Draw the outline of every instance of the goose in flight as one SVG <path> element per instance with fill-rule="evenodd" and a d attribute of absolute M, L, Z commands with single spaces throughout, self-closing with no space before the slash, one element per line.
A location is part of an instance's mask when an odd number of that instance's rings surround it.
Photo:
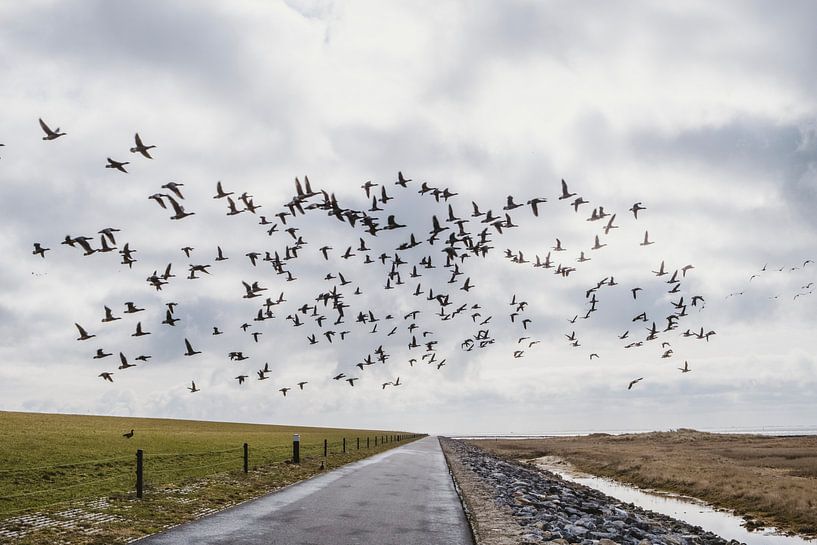
<path fill-rule="evenodd" d="M 538 206 L 539 204 L 547 202 L 547 198 L 535 198 L 530 200 L 525 203 L 530 206 L 534 216 L 538 217 L 539 213 Z"/>
<path fill-rule="evenodd" d="M 638 212 L 641 210 L 645 210 L 646 208 L 642 206 L 641 207 L 642 203 L 641 202 L 637 202 L 628 210 L 630 211 L 634 214 L 634 218 L 637 219 Z"/>
<path fill-rule="evenodd" d="M 187 338 L 183 339 L 185 340 L 186 351 L 184 355 L 187 356 L 191 356 L 202 353 L 199 351 L 195 351 Z"/>
<path fill-rule="evenodd" d="M 589 201 L 585 201 L 582 197 L 577 197 L 570 205 L 574 207 L 574 211 L 577 212 L 580 205 L 589 203 Z"/>
<path fill-rule="evenodd" d="M 146 332 L 142 330 L 141 322 L 138 322 L 136 327 L 136 331 L 130 336 L 134 337 L 138 337 L 148 335 L 152 334 L 150 332 Z"/>
<path fill-rule="evenodd" d="M 144 308 L 140 308 L 135 306 L 133 302 L 125 302 L 126 308 L 127 309 L 123 312 L 128 314 L 140 312 L 145 310 Z"/>
<path fill-rule="evenodd" d="M 243 384 L 248 376 L 246 375 L 240 375 L 234 378 L 239 381 L 239 385 Z"/>
<path fill-rule="evenodd" d="M 191 386 L 188 387 L 188 391 L 189 389 L 191 393 L 194 393 L 200 391 L 200 389 L 196 387 L 195 382 L 193 381 L 191 381 Z"/>
<path fill-rule="evenodd" d="M 619 228 L 618 227 L 618 226 L 613 224 L 614 221 L 616 217 L 616 214 L 612 214 L 612 215 L 608 221 L 607 225 L 604 228 L 604 235 L 608 235 L 610 230 Z"/>
<path fill-rule="evenodd" d="M 75 323 L 75 325 L 79 332 L 80 336 L 75 340 L 81 340 L 79 341 L 87 340 L 96 336 L 96 335 L 91 334 L 91 335 L 88 334 L 84 328 L 77 323 Z"/>
<path fill-rule="evenodd" d="M 161 187 L 169 190 L 173 193 L 180 199 L 185 199 L 179 188 L 184 186 L 184 184 L 171 181 L 161 186 Z"/>
<path fill-rule="evenodd" d="M 34 249 L 32 252 L 33 255 L 39 255 L 43 258 L 45 258 L 45 252 L 50 250 L 50 248 L 43 248 L 39 242 L 35 242 L 34 245 Z"/>
<path fill-rule="evenodd" d="M 114 160 L 109 157 L 107 159 L 108 164 L 104 167 L 107 168 L 116 169 L 124 173 L 128 173 L 124 166 L 130 163 L 126 161 L 122 162 Z"/>
<path fill-rule="evenodd" d="M 112 353 L 106 353 L 102 350 L 104 349 L 99 348 L 96 353 L 93 357 L 93 359 L 101 359 L 112 355 Z"/>
<path fill-rule="evenodd" d="M 653 244 L 654 242 L 649 240 L 648 235 L 648 231 L 645 231 L 644 238 L 642 242 L 641 241 L 640 246 L 647 246 Z"/>
<path fill-rule="evenodd" d="M 354 387 L 354 381 L 359 380 L 359 378 L 355 377 L 350 377 L 352 378 L 348 378 L 344 379 L 350 384 L 350 386 Z"/>
<path fill-rule="evenodd" d="M 562 194 L 559 198 L 559 200 L 562 200 L 570 198 L 576 195 L 576 193 L 569 193 L 567 184 L 563 178 L 561 181 Z"/>
<path fill-rule="evenodd" d="M 121 365 L 117 368 L 121 370 L 127 369 L 127 368 L 136 366 L 136 364 L 130 364 L 127 360 L 126 356 L 121 352 L 119 353 Z"/>
<path fill-rule="evenodd" d="M 163 197 L 167 198 L 170 202 L 174 210 L 175 214 L 169 219 L 174 220 L 179 220 L 184 218 L 195 214 L 195 212 L 185 212 L 184 207 L 179 204 L 172 196 L 168 195 L 163 195 Z"/>
<path fill-rule="evenodd" d="M 180 319 L 174 318 L 172 313 L 170 310 L 166 310 L 166 316 L 164 320 L 160 323 L 165 324 L 171 326 L 175 326 L 176 321 L 177 322 L 181 320 Z"/>
<path fill-rule="evenodd" d="M 156 193 L 154 194 L 149 196 L 148 199 L 151 199 L 155 201 L 162 209 L 166 209 L 167 207 L 163 200 L 162 200 L 165 195 L 160 193 Z"/>
<path fill-rule="evenodd" d="M 688 361 L 685 360 L 683 368 L 678 368 L 682 373 L 686 373 L 691 371 L 688 366 Z"/>
<path fill-rule="evenodd" d="M 97 376 L 109 382 L 113 382 L 112 374 L 114 374 L 111 372 L 102 372 Z"/>
<path fill-rule="evenodd" d="M 46 135 L 41 139 L 46 140 L 54 140 L 58 138 L 67 134 L 68 133 L 61 132 L 59 127 L 55 130 L 50 129 L 46 123 L 44 122 L 42 118 L 39 118 L 39 125 Z"/>
<path fill-rule="evenodd" d="M 663 260 L 662 261 L 658 271 L 651 271 L 657 276 L 663 276 L 668 274 L 665 270 L 665 264 Z"/>
<path fill-rule="evenodd" d="M 302 382 L 298 382 L 297 384 L 300 390 L 303 390 L 303 386 L 306 384 L 308 384 L 308 381 L 300 381 Z"/>
<path fill-rule="evenodd" d="M 633 386 L 642 380 L 643 380 L 644 377 L 640 377 L 631 381 L 630 382 L 627 389 L 630 390 L 631 390 Z"/>
<path fill-rule="evenodd" d="M 215 196 L 212 198 L 217 199 L 218 199 L 226 197 L 235 193 L 233 192 L 226 192 L 223 190 L 221 181 L 217 181 L 217 192 Z"/>
<path fill-rule="evenodd" d="M 153 159 L 148 150 L 155 148 L 157 146 L 153 145 L 145 146 L 142 141 L 138 133 L 135 133 L 135 146 L 129 149 L 131 153 L 139 153 L 145 157 L 149 159 Z"/>
<path fill-rule="evenodd" d="M 105 313 L 105 317 L 101 320 L 104 323 L 106 323 L 121 319 L 120 317 L 114 317 L 110 308 L 106 306 L 104 306 Z"/>
<path fill-rule="evenodd" d="M 288 391 L 292 389 L 288 387 L 283 387 L 278 390 L 281 392 L 282 392 L 283 396 L 286 397 Z"/>

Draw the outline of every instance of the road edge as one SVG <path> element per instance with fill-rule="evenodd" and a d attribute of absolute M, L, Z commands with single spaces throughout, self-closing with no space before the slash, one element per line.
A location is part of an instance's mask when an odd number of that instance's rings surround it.
<path fill-rule="evenodd" d="M 511 545 L 518 544 L 523 532 L 509 511 L 505 511 L 494 503 L 494 491 L 489 487 L 472 471 L 463 465 L 456 451 L 448 446 L 448 442 L 453 440 L 447 437 L 438 437 L 439 442 L 455 489 L 458 495 L 470 527 L 475 545 Z"/>

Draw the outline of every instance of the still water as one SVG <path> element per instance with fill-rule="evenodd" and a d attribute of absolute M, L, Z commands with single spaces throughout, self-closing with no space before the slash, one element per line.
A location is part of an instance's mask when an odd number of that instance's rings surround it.
<path fill-rule="evenodd" d="M 544 457 L 533 461 L 539 467 L 557 474 L 566 480 L 578 483 L 600 491 L 616 499 L 699 526 L 728 540 L 734 539 L 749 545 L 817 545 L 817 540 L 807 540 L 801 537 L 780 535 L 773 529 L 761 529 L 750 531 L 742 526 L 743 519 L 727 512 L 719 511 L 697 500 L 670 495 L 646 492 L 637 488 L 614 481 L 577 472 L 568 464 L 554 457 Z"/>

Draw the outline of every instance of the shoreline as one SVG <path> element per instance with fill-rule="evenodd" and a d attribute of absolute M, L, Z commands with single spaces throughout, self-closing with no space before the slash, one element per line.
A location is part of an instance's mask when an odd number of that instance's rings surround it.
<path fill-rule="evenodd" d="M 636 545 L 657 544 L 680 545 L 737 545 L 738 541 L 730 541 L 687 523 L 622 502 L 586 486 L 563 479 L 555 474 L 498 457 L 469 443 L 441 437 L 440 441 L 454 479 L 468 508 L 478 545 L 503 545 L 511 543 L 558 545 L 573 543 L 584 545 Z"/>
<path fill-rule="evenodd" d="M 582 473 L 624 484 L 642 491 L 658 491 L 697 499 L 713 507 L 734 513 L 745 521 L 746 528 L 775 527 L 785 534 L 813 540 L 817 532 L 817 436 L 771 436 L 736 434 L 714 434 L 689 430 L 679 430 L 675 432 L 653 432 L 644 434 L 602 435 L 533 439 L 477 440 L 472 443 L 504 459 L 519 460 L 553 456 L 567 461 Z"/>

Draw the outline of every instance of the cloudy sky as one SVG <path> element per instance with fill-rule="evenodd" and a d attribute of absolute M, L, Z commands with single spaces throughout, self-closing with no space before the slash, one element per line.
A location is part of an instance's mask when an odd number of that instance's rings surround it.
<path fill-rule="evenodd" d="M 817 258 L 817 8 L 810 2 L 685 2 L 677 7 L 649 2 L 7 2 L 0 6 L 0 409 L 397 429 L 437 433 L 542 433 L 562 430 L 815 426 L 815 266 L 804 261 Z M 314 210 L 282 223 L 274 216 L 294 195 L 294 178 L 308 175 L 313 187 L 335 193 L 342 206 L 367 211 L 372 204 L 360 186 L 369 180 L 394 198 L 371 214 L 408 225 L 374 237 Z M 464 260 L 463 275 L 449 284 L 450 269 L 444 269 L 443 240 L 457 227 L 446 221 L 449 204 L 473 236 L 488 227 L 492 251 Z M 317 310 L 328 317 L 322 328 L 302 313 L 303 327 L 285 318 L 339 283 L 324 276 L 340 272 L 352 283 L 340 288 L 348 305 L 344 324 L 334 325 L 335 310 Z M 116 252 L 88 255 L 59 243 L 65 236 L 94 236 L 106 226 L 121 230 L 116 233 L 118 249 L 128 242 L 138 260 L 130 270 Z M 389 263 L 364 264 L 359 239 L 363 236 L 374 260 L 414 234 L 423 245 L 401 253 L 404 285 L 385 291 Z M 288 283 L 267 262 L 253 268 L 245 254 L 280 251 L 295 241 L 281 230 L 294 225 L 306 243 L 286 268 L 298 279 Z M 535 218 L 529 206 L 511 211 L 515 228 L 499 233 L 472 216 L 472 200 L 483 210 L 502 215 L 507 196 L 523 203 L 533 198 L 548 198 Z M 178 222 L 147 197 L 171 180 L 182 184 L 185 208 L 196 214 Z M 559 237 L 567 251 L 551 253 L 553 261 L 577 268 L 567 278 L 504 258 L 505 249 L 544 259 Z M 275 319 L 252 321 L 262 299 L 244 300 L 241 281 L 258 282 L 287 301 L 273 308 Z M 227 191 L 250 193 L 261 209 L 228 218 L 225 200 L 212 199 L 218 179 Z M 426 348 L 409 349 L 411 322 L 435 341 L 435 364 L 421 360 Z M 661 330 L 683 296 L 688 314 L 656 340 L 643 341 L 653 320 Z M 682 280 L 678 293 L 652 272 L 664 261 L 669 272 L 694 264 Z M 426 290 L 451 296 L 446 313 L 466 303 L 469 310 L 444 321 Z M 170 262 L 176 277 L 157 292 L 144 279 Z M 588 320 L 586 290 L 613 275 L 618 286 L 601 286 L 595 311 Z M 464 340 L 487 328 L 495 342 L 484 349 L 462 350 Z M 594 206 L 616 214 L 615 226 L 606 237 L 603 223 L 587 221 Z M 575 211 L 559 197 L 561 179 L 588 202 Z M 417 192 L 422 182 L 459 195 L 440 203 Z M 152 161 L 130 153 L 135 132 L 155 147 Z M 390 358 L 362 371 L 354 366 L 381 345 Z M 118 353 L 153 357 L 129 370 L 118 370 Z M 527 330 L 510 319 L 512 297 L 528 303 L 518 319 L 530 319 Z M 435 244 L 427 244 L 434 214 L 449 228 Z M 430 255 L 437 268 L 409 279 L 410 267 Z M 189 264 L 211 264 L 209 277 L 186 280 Z M 68 135 L 44 142 L 37 118 Z M 166 302 L 178 302 L 174 328 L 162 324 Z M 354 320 L 359 311 L 373 310 L 379 329 Z M 106 157 L 129 162 L 127 175 L 105 167 Z M 708 341 L 681 336 L 686 329 L 717 332 Z M 259 224 L 261 214 L 280 224 L 271 236 Z M 321 336 L 325 330 L 350 331 L 343 342 Z M 361 379 L 352 387 L 331 377 L 341 372 Z M 270 381 L 255 381 L 255 371 L 270 363 Z M 147 309 L 136 315 L 123 314 L 125 300 Z M 31 254 L 35 241 L 51 249 L 44 259 Z M 203 354 L 184 358 L 184 337 Z M 96 337 L 76 342 L 78 322 Z M 277 389 L 309 381 L 285 399 Z M 413 181 L 404 189 L 395 185 L 398 170 Z M 152 335 L 131 338 L 138 320 Z M 638 200 L 647 208 L 635 219 L 628 210 Z M 105 305 L 122 320 L 103 324 Z M 228 351 L 243 351 L 249 359 L 229 362 Z M 574 331 L 581 345 L 573 348 L 565 337 Z M 215 263 L 217 245 L 230 259 Z M 202 389 L 191 395 L 185 387 L 193 380 Z M 96 376 L 114 371 L 113 385 Z M 92 359 L 98 347 L 114 355 Z M 655 243 L 641 247 L 645 229 Z M 592 251 L 595 235 L 607 246 Z M 350 244 L 358 256 L 340 257 Z M 327 262 L 317 249 L 331 245 Z M 459 290 L 468 276 L 476 288 Z M 631 321 L 646 311 L 649 323 Z M 623 348 L 627 342 L 644 341 L 641 347 Z M 249 374 L 242 387 L 232 377 Z"/>

